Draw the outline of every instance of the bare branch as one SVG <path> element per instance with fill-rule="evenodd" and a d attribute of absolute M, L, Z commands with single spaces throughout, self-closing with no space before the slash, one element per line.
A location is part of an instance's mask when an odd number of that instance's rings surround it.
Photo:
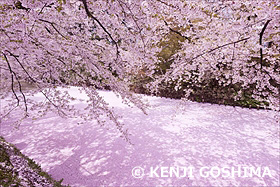
<path fill-rule="evenodd" d="M 7 57 L 6 54 L 2 52 L 2 53 L 4 56 L 5 60 L 7 63 L 11 76 L 11 88 L 14 95 L 17 101 L 17 106 L 19 106 L 20 101 L 16 93 L 15 94 L 14 85 L 14 75 L 11 67 Z"/>
<path fill-rule="evenodd" d="M 42 8 L 38 14 L 39 15 L 43 12 L 44 8 L 49 7 L 47 8 L 51 8 L 52 5 L 54 5 L 54 3 L 52 3 L 48 5 L 47 4 L 46 2 L 45 4 Z"/>
<path fill-rule="evenodd" d="M 18 83 L 20 92 L 22 94 L 24 102 L 25 109 L 25 113 L 24 118 L 28 116 L 28 114 L 27 101 L 24 93 L 23 93 L 21 84 L 17 75 L 12 69 L 8 60 L 7 56 L 2 51 L 2 55 L 3 54 L 6 61 L 8 65 L 8 70 L 10 71 L 12 78 L 11 88 L 13 93 L 15 96 L 17 100 L 17 106 L 14 107 L 10 110 L 4 115 L 3 114 L 2 118 L 10 114 L 15 108 L 19 106 L 20 101 L 18 97 L 15 92 L 14 87 L 14 81 L 13 77 L 14 75 Z"/>
<path fill-rule="evenodd" d="M 246 37 L 248 38 L 245 38 L 232 42 L 225 44 L 209 50 L 198 55 L 192 58 L 190 61 L 192 61 L 208 53 L 210 53 L 221 48 L 225 47 L 229 45 L 235 44 L 240 42 L 248 40 L 250 37 Z"/>
<path fill-rule="evenodd" d="M 89 18 L 91 18 L 98 23 L 98 24 L 109 37 L 112 41 L 115 46 L 116 46 L 116 51 L 118 57 L 119 54 L 119 47 L 117 43 L 113 38 L 112 36 L 103 25 L 97 18 L 93 16 L 91 12 L 89 10 L 87 5 L 87 1 L 85 0 L 81 0 L 84 6 L 86 13 Z"/>
<path fill-rule="evenodd" d="M 262 45 L 262 41 L 264 32 L 266 29 L 268 25 L 271 20 L 267 20 L 263 28 L 262 27 L 262 32 L 261 30 L 260 35 L 259 44 Z M 263 50 L 261 46 L 260 51 L 260 62 L 261 68 L 262 70 L 263 62 Z"/>
<path fill-rule="evenodd" d="M 43 10 L 47 5 L 47 4 L 46 2 L 38 14 L 39 16 L 43 11 Z"/>
<path fill-rule="evenodd" d="M 55 26 L 55 23 L 45 20 L 41 19 L 38 20 L 49 24 L 53 27 L 56 32 L 64 38 L 67 39 Z M 48 29 L 47 31 L 49 32 Z"/>

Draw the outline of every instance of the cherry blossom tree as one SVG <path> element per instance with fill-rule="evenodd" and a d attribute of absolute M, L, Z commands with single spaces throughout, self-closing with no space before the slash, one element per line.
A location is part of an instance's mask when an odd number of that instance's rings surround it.
<path fill-rule="evenodd" d="M 259 0 L 253 1 L 241 0 L 235 1 L 225 0 L 221 1 L 211 0 L 186 1 L 180 0 L 173 1 L 157 0 L 58 0 L 1 0 L 0 5 L 1 20 L 0 31 L 1 61 L 0 65 L 1 75 L 1 98 L 5 97 L 12 93 L 13 100 L 6 113 L 1 117 L 8 115 L 15 109 L 21 108 L 24 112 L 23 117 L 31 115 L 29 111 L 36 108 L 43 108 L 44 115 L 48 110 L 55 110 L 61 115 L 67 116 L 80 115 L 69 103 L 70 97 L 67 93 L 55 88 L 72 85 L 79 86 L 87 93 L 89 99 L 86 118 L 103 119 L 99 116 L 107 115 L 122 132 L 122 125 L 118 122 L 117 118 L 106 102 L 98 94 L 97 89 L 109 89 L 120 95 L 125 102 L 131 102 L 145 112 L 146 106 L 139 97 L 131 93 L 129 89 L 131 78 L 140 72 L 151 79 L 148 89 L 155 93 L 163 82 L 176 84 L 175 89 L 181 89 L 184 83 L 198 84 L 208 79 L 216 79 L 221 86 L 232 84 L 238 84 L 244 89 L 253 85 L 254 89 L 253 96 L 259 100 L 269 101 L 270 108 L 279 109 L 279 43 L 280 39 L 279 20 L 279 2 L 271 0 Z M 168 70 L 163 74 L 155 73 L 158 61 L 158 55 L 163 48 L 159 44 L 170 31 L 185 39 L 181 41 L 180 49 L 172 56 L 173 61 Z M 41 92 L 47 100 L 40 103 L 33 103 L 25 94 Z M 30 82 L 36 88 L 28 90 L 23 90 L 23 82 Z M 191 85 L 183 88 L 187 96 L 193 91 Z"/>
<path fill-rule="evenodd" d="M 101 1 L 97 2 L 83 1 L 22 1 L 1 1 L 1 80 L 1 98 L 12 92 L 14 99 L 7 112 L 8 115 L 16 108 L 22 107 L 24 111 L 24 117 L 30 115 L 29 109 L 38 108 L 44 108 L 43 115 L 50 109 L 55 109 L 60 115 L 67 116 L 79 115 L 69 104 L 70 96 L 56 89 L 57 86 L 77 85 L 83 87 L 89 98 L 86 119 L 98 119 L 105 114 L 122 130 L 117 118 L 104 100 L 98 94 L 96 89 L 106 87 L 117 93 L 127 102 L 131 102 L 144 111 L 144 106 L 140 99 L 129 92 L 126 74 L 131 67 L 141 65 L 141 61 L 151 61 L 155 50 L 144 52 L 152 43 L 150 39 L 148 43 L 140 31 L 141 27 L 133 14 L 139 14 L 141 4 L 133 8 L 124 2 L 113 2 Z M 22 89 L 22 81 L 30 82 L 36 87 L 28 92 L 41 92 L 46 98 L 48 102 L 34 103 L 27 99 L 26 94 Z"/>
<path fill-rule="evenodd" d="M 163 20 L 170 31 L 176 33 L 185 38 L 180 51 L 173 55 L 173 62 L 168 72 L 164 74 L 161 78 L 157 78 L 155 86 L 160 86 L 159 82 L 174 82 L 177 86 L 174 88 L 179 89 L 187 85 L 186 93 L 189 94 L 193 91 L 192 86 L 197 85 L 210 79 L 214 79 L 223 87 L 232 84 L 237 84 L 243 89 L 253 88 L 254 91 L 253 96 L 258 100 L 269 101 L 270 107 L 279 110 L 279 84 L 280 82 L 279 69 L 279 5 L 274 1 L 201 1 L 181 2 L 167 4 L 163 11 L 165 16 Z M 241 96 L 237 94 L 236 99 Z M 177 31 L 173 29 L 177 27 Z"/>

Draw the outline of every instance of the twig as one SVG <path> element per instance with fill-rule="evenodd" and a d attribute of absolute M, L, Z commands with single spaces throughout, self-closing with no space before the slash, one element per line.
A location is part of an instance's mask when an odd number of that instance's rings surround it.
<path fill-rule="evenodd" d="M 176 8 L 174 5 L 170 4 L 167 3 L 161 0 L 155 0 L 167 6 L 174 8 Z"/>
<path fill-rule="evenodd" d="M 38 14 L 39 15 L 42 13 L 43 9 L 47 7 L 50 8 L 51 8 L 52 5 L 54 5 L 54 3 L 49 4 L 48 6 L 46 2 L 45 4 L 42 8 Z"/>
<path fill-rule="evenodd" d="M 49 24 L 53 27 L 56 32 L 64 38 L 67 39 L 55 26 L 55 23 L 45 20 L 41 19 L 38 20 Z"/>

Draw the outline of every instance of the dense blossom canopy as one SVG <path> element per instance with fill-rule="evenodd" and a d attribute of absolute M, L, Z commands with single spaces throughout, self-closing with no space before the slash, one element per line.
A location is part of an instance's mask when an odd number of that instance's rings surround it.
<path fill-rule="evenodd" d="M 119 94 L 125 101 L 133 103 L 144 111 L 145 106 L 140 99 L 129 91 L 130 77 L 141 72 L 152 79 L 149 89 L 155 92 L 162 82 L 175 82 L 176 89 L 180 89 L 184 83 L 192 81 L 193 85 L 211 77 L 217 80 L 222 87 L 231 84 L 238 84 L 245 89 L 253 85 L 255 89 L 253 95 L 256 99 L 269 102 L 271 108 L 279 109 L 279 88 L 280 80 L 279 55 L 280 33 L 280 6 L 278 1 L 268 0 L 257 0 L 253 1 L 243 0 L 234 1 L 228 0 L 217 1 L 211 0 L 188 1 L 182 0 L 167 1 L 161 0 L 54 0 L 1 0 L 0 5 L 0 45 L 1 59 L 0 63 L 1 75 L 1 98 L 13 93 L 14 99 L 8 109 L 8 113 L 16 107 L 21 107 L 28 114 L 29 109 L 38 107 L 47 109 L 56 109 L 60 114 L 67 115 L 72 110 L 68 104 L 70 95 L 54 88 L 58 86 L 76 85 L 80 86 L 85 90 L 89 98 L 87 109 L 93 118 L 106 114 L 118 124 L 116 117 L 95 90 L 99 88 L 108 88 Z M 161 50 L 163 46 L 159 44 L 170 31 L 184 38 L 180 44 L 180 48 L 173 56 L 173 61 L 169 69 L 163 74 L 154 73 L 159 59 L 157 55 Z M 47 101 L 31 104 L 26 96 L 27 92 L 39 92 L 45 95 Z M 22 90 L 22 82 L 30 82 L 37 89 Z M 186 94 L 192 92 L 191 88 L 185 87 Z"/>

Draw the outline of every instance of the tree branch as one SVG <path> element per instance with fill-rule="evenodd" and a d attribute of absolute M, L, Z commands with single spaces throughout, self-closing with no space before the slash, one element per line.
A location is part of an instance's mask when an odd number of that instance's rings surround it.
<path fill-rule="evenodd" d="M 52 3 L 48 5 L 47 4 L 46 2 L 38 14 L 39 15 L 43 12 L 44 8 L 49 7 L 47 8 L 51 8 L 52 5 L 54 5 L 54 3 Z"/>
<path fill-rule="evenodd" d="M 13 75 L 14 75 L 16 79 L 19 86 L 19 90 L 21 94 L 23 97 L 24 104 L 25 108 L 25 117 L 29 115 L 28 114 L 27 111 L 28 113 L 27 101 L 25 95 L 22 90 L 22 86 L 17 75 L 16 74 L 12 69 L 9 62 L 7 57 L 5 53 L 2 52 L 2 54 L 3 54 L 8 66 L 8 70 L 10 71 L 12 80 L 11 86 L 13 94 L 14 94 L 17 100 L 17 106 L 15 107 L 19 106 L 19 103 L 20 101 L 18 97 L 15 92 L 14 87 L 14 82 Z M 13 109 L 10 111 L 11 112 Z"/>
<path fill-rule="evenodd" d="M 27 75 L 32 82 L 36 84 L 36 85 L 40 90 L 40 91 L 51 104 L 60 112 L 64 115 L 67 116 L 65 112 L 60 109 L 59 106 L 56 105 L 48 96 L 48 95 L 41 90 L 42 88 L 38 85 L 36 80 L 32 78 L 30 74 L 27 71 L 22 64 L 18 59 L 18 56 L 15 55 L 9 51 L 7 51 L 10 55 L 14 57 L 18 63 Z"/>
<path fill-rule="evenodd" d="M 188 42 L 191 42 L 190 38 L 186 36 L 182 35 L 182 33 L 180 33 L 180 32 L 175 30 L 168 26 L 168 24 L 165 20 L 164 22 L 165 24 L 169 29 L 170 31 L 175 33 L 188 40 Z"/>
<path fill-rule="evenodd" d="M 170 4 L 167 3 L 161 0 L 155 0 L 167 6 L 174 8 L 176 8 L 174 5 Z"/>
<path fill-rule="evenodd" d="M 248 38 L 245 38 L 232 42 L 225 44 L 209 50 L 194 57 L 189 61 L 191 61 L 196 59 L 208 53 L 210 53 L 221 48 L 225 47 L 229 45 L 235 44 L 249 39 L 251 37 L 246 37 Z"/>
<path fill-rule="evenodd" d="M 21 5 L 23 4 L 19 1 L 18 1 L 16 2 L 15 3 L 15 7 L 18 9 L 22 9 L 28 11 L 31 9 L 29 8 L 27 8 Z"/>
<path fill-rule="evenodd" d="M 124 2 L 118 0 L 118 1 L 124 12 L 125 12 L 124 8 L 123 8 L 121 3 L 122 3 L 124 4 L 131 14 L 131 17 L 139 31 L 138 31 L 140 35 L 143 45 L 144 49 L 145 52 L 146 50 L 146 45 L 144 41 L 144 38 L 141 32 L 142 30 L 139 25 L 137 20 L 133 12 L 129 6 L 125 3 L 123 3 Z"/>
<path fill-rule="evenodd" d="M 56 32 L 64 38 L 67 39 L 55 26 L 55 23 L 45 20 L 41 19 L 38 20 L 49 24 L 53 27 Z M 48 29 L 47 31 L 49 32 Z"/>
<path fill-rule="evenodd" d="M 117 43 L 113 38 L 112 36 L 103 25 L 97 18 L 93 16 L 91 12 L 89 10 L 87 5 L 87 1 L 85 0 L 79 0 L 83 3 L 87 16 L 97 22 L 98 24 L 109 37 L 112 41 L 112 42 L 116 47 L 116 52 L 118 57 L 119 53 L 119 48 Z"/>
<path fill-rule="evenodd" d="M 267 20 L 263 28 L 262 27 L 262 32 L 261 30 L 260 35 L 259 44 L 262 45 L 262 41 L 264 32 L 266 29 L 268 25 L 271 20 Z M 261 46 L 260 51 L 260 62 L 261 68 L 262 70 L 263 62 L 263 50 Z"/>
<path fill-rule="evenodd" d="M 5 60 L 7 63 L 11 76 L 11 88 L 14 95 L 17 101 L 17 106 L 19 106 L 20 101 L 16 93 L 15 94 L 14 85 L 14 75 L 11 67 L 7 57 L 6 54 L 2 52 L 2 53 L 4 56 Z"/>
<path fill-rule="evenodd" d="M 11 56 L 15 58 L 18 63 L 24 71 L 28 76 L 31 81 L 35 83 L 36 83 L 36 82 L 27 71 L 18 59 L 19 56 L 15 55 L 9 51 L 7 51 L 10 55 Z"/>

